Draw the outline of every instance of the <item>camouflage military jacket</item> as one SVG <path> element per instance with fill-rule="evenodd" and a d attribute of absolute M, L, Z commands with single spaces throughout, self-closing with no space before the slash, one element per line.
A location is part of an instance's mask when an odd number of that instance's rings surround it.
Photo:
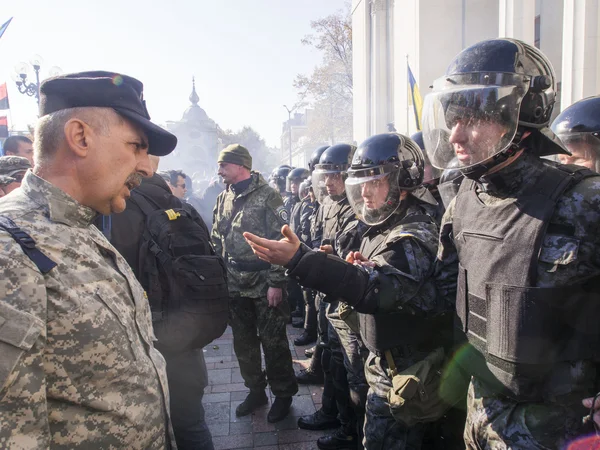
<path fill-rule="evenodd" d="M 254 271 L 244 270 L 238 270 L 234 267 L 235 263 L 247 264 L 251 265 L 261 263 L 243 237 L 242 233 L 247 231 L 269 239 L 281 239 L 281 227 L 288 222 L 288 214 L 283 205 L 281 196 L 267 184 L 260 174 L 252 172 L 252 180 L 249 187 L 241 193 L 235 193 L 230 186 L 218 196 L 213 215 L 212 239 L 217 253 L 223 256 L 228 266 L 228 280 L 230 294 L 253 298 L 258 298 L 266 295 L 268 287 L 283 288 L 287 282 L 284 269 L 280 266 L 273 265 L 263 270 Z"/>
<path fill-rule="evenodd" d="M 168 391 L 164 359 L 153 347 L 153 334 L 148 304 L 143 291 L 126 262 L 92 223 L 96 214 L 51 184 L 28 171 L 20 188 L 0 200 L 0 213 L 10 218 L 36 241 L 38 248 L 58 265 L 43 276 L 8 233 L 0 232 L 0 361 L 0 448 L 51 448 L 55 449 L 94 448 L 164 449 L 172 439 L 168 423 Z"/>

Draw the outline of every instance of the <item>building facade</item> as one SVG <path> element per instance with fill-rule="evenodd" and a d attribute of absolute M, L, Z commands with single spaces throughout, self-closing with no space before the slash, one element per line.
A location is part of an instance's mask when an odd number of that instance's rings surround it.
<path fill-rule="evenodd" d="M 354 139 L 359 142 L 374 134 L 386 132 L 391 122 L 400 133 L 413 134 L 417 129 L 409 89 L 407 64 L 411 68 L 423 98 L 427 93 L 434 80 L 443 74 L 452 58 L 463 49 L 481 40 L 499 37 L 513 37 L 538 46 L 551 60 L 557 76 L 559 95 L 555 115 L 579 99 L 600 93 L 600 0 L 352 0 L 353 51 L 353 103 Z"/>

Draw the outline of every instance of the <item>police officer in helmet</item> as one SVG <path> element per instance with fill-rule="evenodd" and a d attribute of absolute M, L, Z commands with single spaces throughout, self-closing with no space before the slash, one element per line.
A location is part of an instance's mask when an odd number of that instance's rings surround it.
<path fill-rule="evenodd" d="M 579 101 L 567 108 L 560 114 L 556 118 L 552 124 L 552 129 L 572 155 L 559 155 L 560 162 L 564 164 L 576 164 L 587 167 L 592 170 L 600 173 L 600 96 L 592 96 Z"/>
<path fill-rule="evenodd" d="M 554 72 L 548 58 L 532 45 L 513 39 L 504 38 L 482 41 L 466 49 L 453 59 L 444 76 L 434 82 L 433 91 L 426 97 L 423 114 L 425 148 L 433 164 L 442 169 L 459 169 L 466 177 L 442 220 L 436 279 L 439 288 L 448 292 L 456 289 L 457 332 L 463 344 L 454 361 L 470 379 L 464 437 L 467 449 L 564 448 L 589 431 L 584 425 L 598 387 L 600 373 L 598 363 L 599 334 L 596 319 L 600 312 L 600 239 L 596 230 L 600 219 L 600 203 L 592 200 L 600 195 L 600 177 L 588 169 L 572 165 L 560 166 L 539 156 L 568 153 L 548 127 L 556 97 Z"/>
<path fill-rule="evenodd" d="M 364 235 L 359 251 L 348 254 L 345 260 L 311 251 L 300 244 L 296 237 L 286 231 L 284 239 L 278 242 L 261 239 L 249 234 L 244 234 L 258 256 L 277 264 L 284 264 L 290 275 L 334 298 L 340 298 L 358 312 L 361 338 L 369 351 L 364 370 L 369 385 L 363 445 L 367 448 L 404 449 L 420 447 L 424 429 L 423 423 L 407 425 L 396 420 L 392 414 L 388 397 L 392 388 L 392 374 L 407 369 L 424 358 L 443 344 L 442 336 L 447 336 L 450 321 L 438 322 L 437 317 L 452 308 L 452 299 L 445 300 L 439 297 L 432 275 L 438 244 L 438 227 L 428 211 L 437 204 L 429 191 L 422 186 L 424 174 L 424 157 L 418 145 L 409 138 L 394 132 L 374 136 L 363 142 L 356 151 L 346 181 L 346 191 L 355 214 L 370 227 Z M 326 272 L 328 277 L 316 276 Z"/>

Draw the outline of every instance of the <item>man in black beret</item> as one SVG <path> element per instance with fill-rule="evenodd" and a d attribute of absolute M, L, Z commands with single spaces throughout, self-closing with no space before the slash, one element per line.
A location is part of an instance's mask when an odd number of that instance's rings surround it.
<path fill-rule="evenodd" d="M 0 330 L 0 441 L 3 448 L 91 448 L 166 449 L 174 442 L 169 417 L 169 399 L 164 359 L 153 345 L 154 337 L 148 303 L 144 291 L 125 260 L 92 223 L 98 214 L 109 214 L 123 211 L 128 197 L 143 177 L 153 175 L 148 154 L 165 155 L 175 149 L 176 137 L 151 123 L 142 95 L 142 82 L 123 75 L 106 72 L 84 72 L 48 79 L 40 86 L 40 118 L 36 127 L 34 155 L 35 168 L 26 172 L 20 188 L 0 200 Z"/>

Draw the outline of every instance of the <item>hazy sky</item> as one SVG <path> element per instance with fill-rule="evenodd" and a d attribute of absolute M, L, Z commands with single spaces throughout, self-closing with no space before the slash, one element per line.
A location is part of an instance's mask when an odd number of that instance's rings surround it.
<path fill-rule="evenodd" d="M 87 70 L 107 70 L 120 72 L 140 79 L 145 85 L 145 97 L 152 120 L 162 125 L 169 120 L 179 120 L 189 104 L 192 74 L 196 76 L 196 87 L 200 100 L 199 105 L 223 128 L 236 130 L 245 125 L 253 126 L 272 146 L 279 146 L 282 122 L 288 117 L 282 104 L 293 105 L 297 97 L 291 83 L 297 73 L 310 73 L 321 57 L 317 51 L 301 44 L 300 39 L 311 31 L 309 22 L 342 9 L 346 0 L 171 0 L 167 2 L 132 0 L 26 0 L 18 1 L 0 0 L 0 25 L 13 16 L 13 20 L 0 42 L 0 83 L 7 81 L 11 110 L 9 120 L 20 129 L 25 129 L 26 124 L 36 122 L 37 106 L 34 99 L 19 93 L 11 76 L 14 66 L 37 53 L 44 58 L 42 77 L 53 66 L 59 66 L 64 73 Z"/>

